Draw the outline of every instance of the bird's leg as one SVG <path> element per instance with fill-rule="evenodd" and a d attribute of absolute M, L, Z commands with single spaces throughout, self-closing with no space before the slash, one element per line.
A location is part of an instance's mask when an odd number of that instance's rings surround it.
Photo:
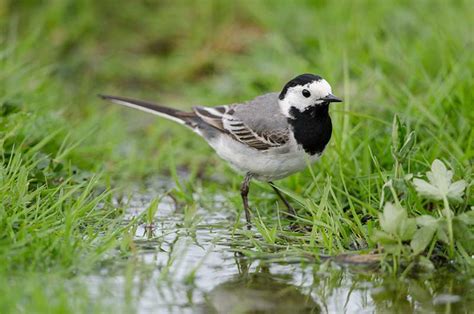
<path fill-rule="evenodd" d="M 291 218 L 297 217 L 296 216 L 296 212 L 295 210 L 285 198 L 278 189 L 274 186 L 273 182 L 270 181 L 269 183 L 278 196 L 283 202 L 287 208 L 290 215 L 288 216 Z"/>
<path fill-rule="evenodd" d="M 248 198 L 250 179 L 251 181 L 252 175 L 249 173 L 247 173 L 242 183 L 240 191 L 241 191 L 241 195 L 245 212 L 246 219 L 247 223 L 247 227 L 250 231 L 251 225 L 251 220 L 250 211 L 248 203 Z"/>

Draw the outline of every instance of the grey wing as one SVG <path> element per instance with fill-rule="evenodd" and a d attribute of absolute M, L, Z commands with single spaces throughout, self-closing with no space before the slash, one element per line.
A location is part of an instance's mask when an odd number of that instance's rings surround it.
<path fill-rule="evenodd" d="M 289 139 L 289 130 L 287 120 L 280 112 L 278 102 L 278 94 L 272 93 L 257 97 L 251 101 L 241 104 L 237 104 L 214 107 L 194 107 L 194 112 L 206 123 L 228 134 L 238 141 L 258 150 L 267 150 L 273 147 L 280 147 L 287 143 Z"/>

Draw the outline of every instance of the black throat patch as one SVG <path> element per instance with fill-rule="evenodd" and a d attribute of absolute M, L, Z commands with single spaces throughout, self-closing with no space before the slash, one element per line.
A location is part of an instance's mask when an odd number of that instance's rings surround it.
<path fill-rule="evenodd" d="M 325 147 L 331 138 L 332 128 L 332 123 L 328 111 L 329 103 L 324 103 L 322 104 L 313 106 L 302 112 L 292 106 L 289 112 L 293 118 L 288 118 L 288 122 L 292 126 L 295 138 L 298 144 L 300 144 L 307 153 L 311 155 L 322 153 Z"/>

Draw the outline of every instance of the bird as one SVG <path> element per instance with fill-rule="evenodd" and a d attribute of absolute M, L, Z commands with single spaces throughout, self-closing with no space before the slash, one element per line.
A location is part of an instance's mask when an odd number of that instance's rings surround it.
<path fill-rule="evenodd" d="M 195 106 L 189 111 L 183 111 L 146 101 L 123 97 L 99 94 L 101 98 L 123 106 L 141 110 L 171 120 L 189 128 L 204 139 L 222 159 L 228 162 L 230 166 L 244 177 L 240 189 L 240 191 L 248 229 L 251 225 L 251 212 L 248 201 L 249 188 L 251 180 L 267 182 L 286 206 L 290 215 L 296 216 L 295 210 L 276 187 L 273 182 L 305 169 L 320 158 L 331 138 L 332 124 L 329 112 L 329 105 L 343 100 L 333 95 L 331 86 L 325 79 L 318 75 L 306 73 L 297 76 L 288 81 L 279 92 L 266 93 L 248 101 L 216 106 Z"/>

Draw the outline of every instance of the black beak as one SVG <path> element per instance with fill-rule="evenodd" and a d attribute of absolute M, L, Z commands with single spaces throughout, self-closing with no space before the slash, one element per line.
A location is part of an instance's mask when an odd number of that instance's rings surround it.
<path fill-rule="evenodd" d="M 328 103 L 335 102 L 342 102 L 343 100 L 337 97 L 332 94 L 329 94 L 326 96 L 319 99 L 322 100 L 325 102 L 330 102 Z"/>

